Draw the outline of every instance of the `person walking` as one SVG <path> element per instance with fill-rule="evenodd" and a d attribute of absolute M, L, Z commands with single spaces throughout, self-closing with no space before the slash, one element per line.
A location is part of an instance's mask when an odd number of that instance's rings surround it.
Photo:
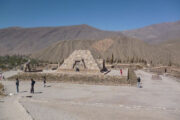
<path fill-rule="evenodd" d="M 43 79 L 44 87 L 46 87 L 46 76 L 44 76 Z"/>
<path fill-rule="evenodd" d="M 31 91 L 29 92 L 34 93 L 34 88 L 35 82 L 31 77 Z"/>
<path fill-rule="evenodd" d="M 16 88 L 18 94 L 19 92 L 19 80 L 20 79 L 16 78 Z"/>
<path fill-rule="evenodd" d="M 141 87 L 140 82 L 141 84 L 141 78 L 139 76 L 137 79 L 137 87 L 140 88 Z"/>

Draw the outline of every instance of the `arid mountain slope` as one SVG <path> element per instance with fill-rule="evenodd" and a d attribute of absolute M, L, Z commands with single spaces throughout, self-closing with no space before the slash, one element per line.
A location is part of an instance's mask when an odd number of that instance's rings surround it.
<path fill-rule="evenodd" d="M 176 63 L 180 65 L 180 37 L 179 39 L 169 40 L 164 42 L 157 46 L 168 51 L 169 53 L 168 52 L 170 59 L 171 57 L 172 61 L 176 61 Z"/>
<path fill-rule="evenodd" d="M 11 54 L 30 54 L 37 51 L 45 48 L 52 44 L 62 40 L 98 40 L 111 37 L 118 36 L 124 36 L 121 32 L 107 31 L 100 30 L 89 26 L 84 24 L 84 25 L 67 26 L 63 27 L 48 27 L 30 28 L 26 28 L 14 27 L 2 29 L 0 29 L 0 55 Z M 153 25 L 135 30 L 125 31 L 123 33 L 128 36 L 137 38 L 150 43 L 157 43 L 159 42 L 177 38 L 180 38 L 180 21 L 172 23 L 165 23 Z"/>
<path fill-rule="evenodd" d="M 2 29 L 0 29 L 0 55 L 11 54 L 28 54 L 44 48 L 58 41 L 65 40 L 77 40 L 75 39 L 82 40 L 91 40 L 102 39 L 107 37 L 118 36 L 122 36 L 122 33 L 120 32 L 103 31 L 89 26 L 87 25 L 74 25 L 76 26 L 56 27 L 49 27 L 29 28 L 21 28 L 17 27 Z"/>
<path fill-rule="evenodd" d="M 167 51 L 157 47 L 150 45 L 149 45 L 142 41 L 123 36 L 124 37 L 114 37 L 106 39 L 94 40 L 95 41 L 89 40 L 84 41 L 82 40 L 77 40 L 61 41 L 54 44 L 47 48 L 36 53 L 31 56 L 34 58 L 40 59 L 42 60 L 46 60 L 54 62 L 62 61 L 62 60 L 67 58 L 74 50 L 85 49 L 89 49 L 92 53 L 95 58 L 98 58 L 111 59 L 112 53 L 114 57 L 114 60 L 129 61 L 133 60 L 137 62 L 137 61 L 142 60 L 146 60 L 147 62 L 151 62 L 151 61 L 155 64 L 159 63 L 168 64 L 169 61 L 167 60 L 168 56 Z"/>
<path fill-rule="evenodd" d="M 33 57 L 45 60 L 56 62 L 62 60 L 67 57 L 76 49 L 87 49 L 91 50 L 94 56 L 107 59 L 111 57 L 113 53 L 115 59 L 118 60 L 125 61 L 134 59 L 135 60 L 145 60 L 149 62 L 160 63 L 168 64 L 169 62 L 178 63 L 180 64 L 180 58 L 179 43 L 180 39 L 175 39 L 180 37 L 180 21 L 172 23 L 165 23 L 148 26 L 140 29 L 121 32 L 109 31 L 105 31 L 94 28 L 87 25 L 80 25 L 60 27 L 49 27 L 29 28 L 11 27 L 13 28 L 0 29 L 0 55 L 11 54 L 32 54 Z M 153 43 L 153 45 L 147 43 Z"/>
<path fill-rule="evenodd" d="M 177 39 L 175 38 L 180 38 L 180 21 L 178 21 L 176 22 L 168 23 L 156 24 L 145 27 L 138 29 L 126 31 L 123 31 L 124 34 L 131 37 L 134 37 L 141 40 L 146 41 L 146 42 L 155 44 L 168 40 Z"/>

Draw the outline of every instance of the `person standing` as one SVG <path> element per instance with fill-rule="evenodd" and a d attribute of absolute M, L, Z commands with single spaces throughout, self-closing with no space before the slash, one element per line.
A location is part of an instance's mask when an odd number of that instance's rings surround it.
<path fill-rule="evenodd" d="M 141 86 L 140 87 L 141 79 L 139 76 L 137 79 L 137 87 L 140 88 Z"/>
<path fill-rule="evenodd" d="M 35 82 L 31 77 L 31 93 L 34 93 L 34 88 Z"/>
<path fill-rule="evenodd" d="M 120 69 L 120 73 L 122 76 L 123 71 L 122 73 L 122 69 Z"/>
<path fill-rule="evenodd" d="M 44 76 L 43 79 L 44 87 L 46 87 L 46 76 Z"/>
<path fill-rule="evenodd" d="M 165 67 L 165 73 L 167 73 L 167 69 Z"/>
<path fill-rule="evenodd" d="M 18 94 L 19 92 L 19 80 L 20 79 L 16 78 L 16 88 Z"/>

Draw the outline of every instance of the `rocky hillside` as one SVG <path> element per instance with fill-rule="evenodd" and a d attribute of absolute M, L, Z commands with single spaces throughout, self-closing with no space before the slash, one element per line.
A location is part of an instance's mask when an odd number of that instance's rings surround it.
<path fill-rule="evenodd" d="M 168 50 L 168 54 L 170 55 L 168 55 L 170 59 L 171 57 L 172 61 L 177 61 L 175 63 L 179 64 L 180 66 L 180 38 L 176 39 L 170 40 L 163 42 L 159 45 L 157 46 L 159 47 L 166 50 L 167 52 Z"/>
<path fill-rule="evenodd" d="M 47 27 L 31 28 L 27 28 L 13 27 L 4 29 L 0 29 L 0 55 L 11 54 L 31 54 L 32 57 L 44 60 L 52 61 L 54 62 L 61 61 L 69 56 L 70 53 L 77 49 L 89 49 L 96 58 L 102 58 L 109 59 L 113 56 L 116 61 L 144 61 L 156 63 L 161 63 L 165 64 L 174 63 L 180 64 L 180 52 L 179 48 L 180 40 L 180 22 L 157 24 L 134 30 L 120 32 L 110 31 L 105 31 L 86 25 L 81 25 L 58 27 Z"/>
<path fill-rule="evenodd" d="M 29 28 L 25 28 L 15 27 L 3 29 L 0 29 L 0 55 L 11 54 L 27 54 L 35 52 L 38 50 L 40 50 L 58 41 L 65 40 L 77 40 L 75 39 L 82 40 L 93 40 L 102 39 L 107 37 L 118 36 L 122 36 L 122 33 L 118 32 L 105 31 L 94 28 L 87 25 L 77 25 L 75 26 L 55 27 L 49 27 Z"/>
<path fill-rule="evenodd" d="M 138 29 L 126 31 L 123 31 L 124 34 L 131 37 L 134 37 L 141 40 L 145 41 L 149 43 L 155 44 L 166 41 L 167 40 L 171 40 L 175 39 L 180 38 L 180 21 L 176 21 L 178 22 L 164 23 L 160 24 L 156 24 L 145 27 Z"/>
<path fill-rule="evenodd" d="M 154 64 L 162 63 L 168 65 L 171 59 L 167 57 L 169 57 L 168 50 L 164 49 L 151 45 L 145 43 L 145 42 L 135 39 L 123 36 L 124 37 L 113 37 L 104 39 L 96 40 L 85 40 L 87 41 L 82 40 L 78 40 L 60 41 L 43 50 L 40 51 L 35 54 L 32 55 L 33 58 L 41 59 L 42 60 L 46 60 L 54 62 L 61 62 L 62 60 L 67 58 L 74 50 L 85 49 L 89 49 L 92 53 L 95 58 L 103 58 L 107 60 L 109 59 L 110 60 L 113 54 L 113 56 L 115 61 L 124 62 L 141 62 L 145 61 L 150 63 L 151 62 Z"/>

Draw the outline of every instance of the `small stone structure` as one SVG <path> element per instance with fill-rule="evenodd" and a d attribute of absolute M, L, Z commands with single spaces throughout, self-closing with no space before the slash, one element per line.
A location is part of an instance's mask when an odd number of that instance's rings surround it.
<path fill-rule="evenodd" d="M 86 71 L 90 72 L 88 71 L 100 72 L 100 65 L 99 67 L 98 63 L 93 57 L 90 51 L 88 50 L 75 50 L 68 58 L 64 60 L 64 62 L 58 69 L 58 71 L 64 71 L 62 70 L 71 71 Z"/>

